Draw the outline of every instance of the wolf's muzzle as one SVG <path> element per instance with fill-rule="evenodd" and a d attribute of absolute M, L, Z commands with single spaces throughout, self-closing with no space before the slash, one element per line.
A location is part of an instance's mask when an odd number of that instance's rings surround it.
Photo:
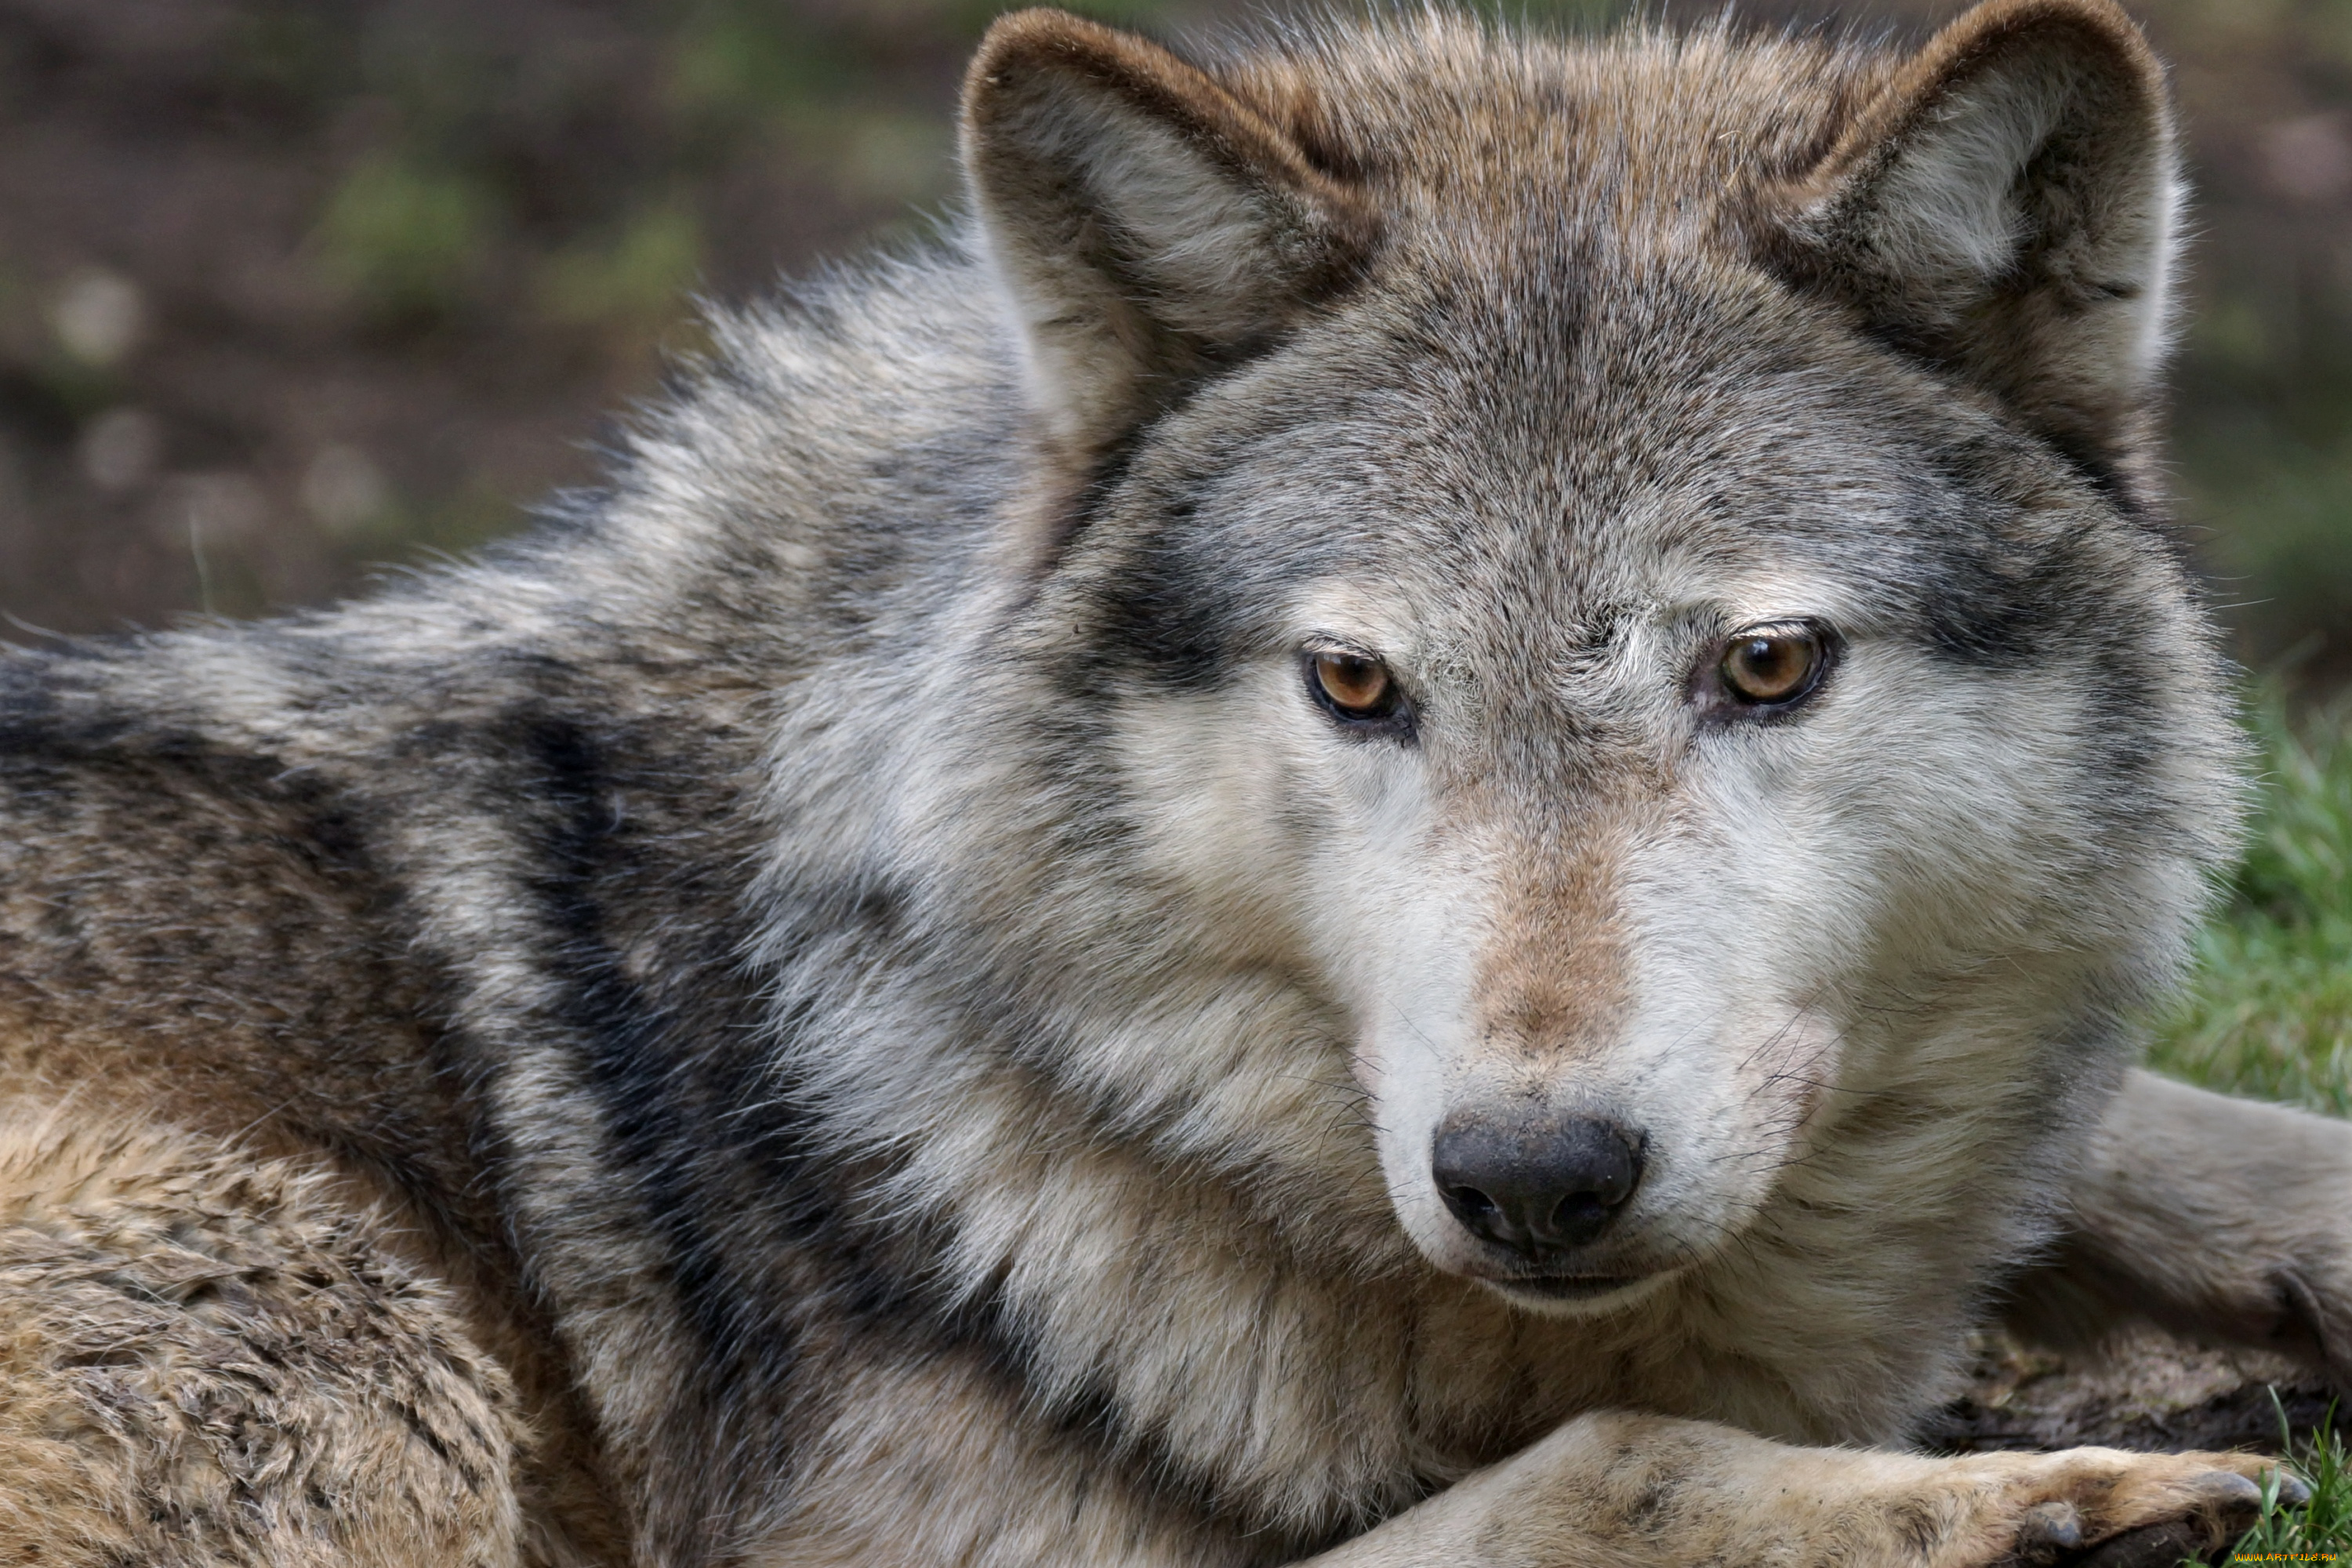
<path fill-rule="evenodd" d="M 1446 1208 L 1474 1235 L 1529 1259 L 1547 1263 L 1597 1238 L 1638 1184 L 1642 1168 L 1641 1140 L 1615 1124 L 1597 1118 L 1545 1115 L 1512 1119 L 1457 1110 L 1440 1125 L 1433 1146 L 1433 1175 Z"/>

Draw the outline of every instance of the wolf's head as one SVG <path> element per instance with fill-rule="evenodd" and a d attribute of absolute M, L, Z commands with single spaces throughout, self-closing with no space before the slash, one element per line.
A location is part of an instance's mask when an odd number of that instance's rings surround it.
<path fill-rule="evenodd" d="M 970 76 L 964 145 L 986 249 L 1024 340 L 1045 492 L 1018 547 L 1020 645 L 1112 764 L 1064 779 L 1178 931 L 1135 963 L 1167 988 L 1201 963 L 1276 976 L 1341 1020 L 1395 1215 L 1429 1260 L 1548 1310 L 1606 1310 L 1735 1241 L 1775 1202 L 1803 1205 L 1808 1166 L 1853 1155 L 1994 1170 L 2114 1067 L 2123 1018 L 2172 974 L 2234 809 L 2223 676 L 2184 573 L 2152 519 L 2147 415 L 2163 338 L 2176 176 L 2161 74 L 2132 25 L 2105 0 L 1993 0 L 1905 59 L 1814 44 L 1637 37 L 1580 49 L 1514 43 L 1439 18 L 1302 38 L 1207 66 L 1054 12 L 1001 21 Z"/>

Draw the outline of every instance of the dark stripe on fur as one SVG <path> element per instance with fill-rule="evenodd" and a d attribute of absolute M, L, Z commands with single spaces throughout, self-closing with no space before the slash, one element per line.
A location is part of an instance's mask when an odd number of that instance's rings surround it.
<path fill-rule="evenodd" d="M 673 1083 L 683 1065 L 671 1032 L 675 1020 L 625 973 L 605 933 L 598 882 L 628 871 L 603 761 L 584 727 L 551 714 L 523 716 L 514 726 L 520 752 L 533 764 L 540 794 L 554 808 L 534 889 L 555 944 L 549 964 L 562 984 L 561 1008 L 600 1095 L 609 1131 L 641 1184 L 644 1213 L 667 1243 L 685 1316 L 708 1347 L 725 1359 L 751 1336 L 740 1289 L 731 1289 L 724 1253 L 702 1227 L 689 1154 L 698 1144 L 674 1101 Z"/>

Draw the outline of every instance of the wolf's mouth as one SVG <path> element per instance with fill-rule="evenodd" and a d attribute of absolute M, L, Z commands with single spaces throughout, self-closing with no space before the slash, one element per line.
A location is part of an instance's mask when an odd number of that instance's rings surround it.
<path fill-rule="evenodd" d="M 1650 1276 L 1565 1275 L 1561 1276 L 1523 1276 L 1492 1280 L 1492 1285 L 1509 1293 L 1531 1296 L 1552 1301 L 1585 1301 L 1597 1300 L 1644 1284 Z"/>

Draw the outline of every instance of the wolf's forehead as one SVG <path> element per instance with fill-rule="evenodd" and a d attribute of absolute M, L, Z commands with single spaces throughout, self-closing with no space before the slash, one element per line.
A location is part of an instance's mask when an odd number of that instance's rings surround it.
<path fill-rule="evenodd" d="M 1935 447 L 1981 437 L 1985 419 L 1950 409 L 1948 394 L 1893 363 L 1861 354 L 1795 310 L 1759 310 L 1752 299 L 1709 299 L 1706 287 L 1670 279 L 1655 288 L 1622 275 L 1603 285 L 1568 276 L 1465 308 L 1458 300 L 1421 314 L 1418 342 L 1381 346 L 1345 335 L 1316 348 L 1292 376 L 1258 387 L 1234 410 L 1242 422 L 1263 418 L 1267 406 L 1312 402 L 1321 415 L 1302 431 L 1280 416 L 1247 444 L 1260 455 L 1244 481 L 1258 516 L 1274 510 L 1314 536 L 1337 524 L 1364 560 L 1395 571 L 1401 554 L 1488 593 L 1538 585 L 1583 599 L 1673 593 L 1659 573 L 1710 570 L 1780 541 L 1802 554 L 1838 558 L 1880 533 L 1894 514 L 1948 510 L 1948 493 L 1984 464 L 1937 459 Z"/>

